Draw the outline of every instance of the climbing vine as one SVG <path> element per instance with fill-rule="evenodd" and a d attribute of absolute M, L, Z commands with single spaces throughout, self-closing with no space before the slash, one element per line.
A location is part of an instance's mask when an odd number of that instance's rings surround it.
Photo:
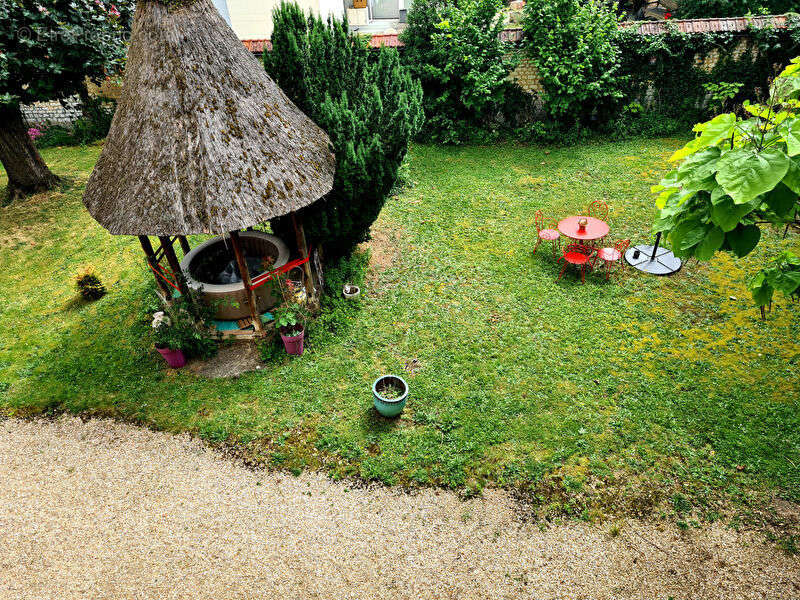
<path fill-rule="evenodd" d="M 741 84 L 730 98 L 730 106 L 739 106 L 747 99 L 765 100 L 769 92 L 769 83 L 792 58 L 800 53 L 800 19 L 796 16 L 789 16 L 786 30 L 769 27 L 752 27 L 745 32 L 711 32 L 700 34 L 681 33 L 674 24 L 662 35 L 642 35 L 631 29 L 621 29 L 617 36 L 621 59 L 620 76 L 626 77 L 626 95 L 629 102 L 637 101 L 645 106 L 646 110 L 683 123 L 694 122 L 708 117 L 710 112 L 720 108 L 714 102 L 710 102 L 708 84 Z M 716 58 L 712 65 L 702 63 L 705 57 Z"/>

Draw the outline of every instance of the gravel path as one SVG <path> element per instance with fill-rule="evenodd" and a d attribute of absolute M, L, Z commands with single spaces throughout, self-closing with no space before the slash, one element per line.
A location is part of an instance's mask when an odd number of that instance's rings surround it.
<path fill-rule="evenodd" d="M 411 496 L 391 489 L 354 489 L 313 474 L 296 477 L 249 471 L 203 448 L 198 442 L 117 423 L 64 417 L 54 422 L 0 421 L 0 599 L 15 598 L 215 598 L 337 599 L 604 598 L 800 598 L 800 559 L 787 557 L 757 538 L 736 534 L 720 526 L 678 534 L 674 528 L 628 521 L 613 539 L 602 528 L 574 523 L 543 530 L 515 519 L 515 503 L 501 492 L 487 492 L 484 498 L 461 503 L 453 494 L 429 490 Z"/>

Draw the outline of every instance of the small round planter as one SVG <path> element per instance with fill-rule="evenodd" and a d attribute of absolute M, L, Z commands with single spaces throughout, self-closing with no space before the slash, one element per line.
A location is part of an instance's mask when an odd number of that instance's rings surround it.
<path fill-rule="evenodd" d="M 289 355 L 294 355 L 299 356 L 303 354 L 304 348 L 304 329 L 302 329 L 299 334 L 289 336 L 281 332 L 281 338 L 284 344 L 286 351 Z"/>
<path fill-rule="evenodd" d="M 400 377 L 393 375 L 385 375 L 376 379 L 372 386 L 373 396 L 373 402 L 376 409 L 383 417 L 395 417 L 401 413 L 406 404 L 409 392 L 408 384 Z M 395 398 L 386 398 L 381 393 L 387 383 L 401 388 L 403 391 L 399 397 Z"/>
<path fill-rule="evenodd" d="M 175 350 L 167 348 L 161 348 L 155 347 L 165 360 L 170 368 L 178 369 L 184 367 L 186 363 L 186 359 L 182 350 Z"/>
<path fill-rule="evenodd" d="M 346 284 L 343 288 L 343 294 L 346 299 L 351 299 L 355 298 L 359 296 L 361 291 L 359 287 L 351 284 Z"/>

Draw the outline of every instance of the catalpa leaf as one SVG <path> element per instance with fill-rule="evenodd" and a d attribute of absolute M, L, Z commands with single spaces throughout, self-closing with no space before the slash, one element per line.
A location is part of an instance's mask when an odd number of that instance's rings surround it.
<path fill-rule="evenodd" d="M 723 231 L 718 227 L 711 227 L 706 233 L 705 237 L 701 241 L 695 249 L 694 256 L 700 260 L 709 260 L 714 254 L 721 247 L 725 237 Z"/>
<path fill-rule="evenodd" d="M 782 183 L 797 194 L 800 195 L 800 162 L 796 159 L 791 162 L 788 170 L 782 181 Z"/>
<path fill-rule="evenodd" d="M 750 253 L 757 246 L 761 234 L 760 229 L 755 224 L 747 225 L 740 225 L 726 234 L 726 240 L 734 253 L 740 258 Z"/>
<path fill-rule="evenodd" d="M 729 196 L 724 196 L 722 201 L 712 207 L 711 214 L 711 220 L 716 225 L 724 232 L 729 232 L 736 228 L 742 218 L 756 208 L 760 202 L 759 198 L 749 203 L 736 205 Z"/>
<path fill-rule="evenodd" d="M 743 149 L 736 149 L 724 152 L 718 161 L 719 169 L 716 175 L 716 180 L 733 199 L 736 204 L 743 204 L 749 202 L 759 195 L 771 190 L 782 180 L 789 168 L 791 162 L 788 156 L 780 150 L 775 148 L 769 148 L 759 152 Z"/>
<path fill-rule="evenodd" d="M 686 144 L 683 148 L 675 152 L 669 159 L 672 162 L 682 159 L 704 148 L 718 144 L 722 140 L 732 136 L 737 119 L 734 113 L 724 113 L 716 117 L 708 122 L 696 125 L 693 130 L 700 133 L 700 135 Z"/>
<path fill-rule="evenodd" d="M 778 128 L 779 133 L 786 142 L 787 146 L 787 154 L 791 157 L 800 154 L 800 119 L 796 118 L 793 118 L 781 124 Z"/>
<path fill-rule="evenodd" d="M 785 216 L 792 208 L 798 200 L 798 194 L 789 188 L 783 183 L 779 183 L 773 190 L 766 195 L 765 200 L 770 209 L 780 216 Z"/>

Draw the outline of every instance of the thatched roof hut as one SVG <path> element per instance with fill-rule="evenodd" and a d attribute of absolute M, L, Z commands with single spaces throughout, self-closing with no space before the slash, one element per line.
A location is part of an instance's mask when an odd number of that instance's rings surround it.
<path fill-rule="evenodd" d="M 328 136 L 288 99 L 224 21 L 209 0 L 142 0 L 137 3 L 123 89 L 105 146 L 87 185 L 83 200 L 92 216 L 113 234 L 144 235 L 180 235 L 238 230 L 293 212 L 314 202 L 331 190 L 335 165 Z"/>
<path fill-rule="evenodd" d="M 87 184 L 83 200 L 90 214 L 112 234 L 138 235 L 148 261 L 166 295 L 172 293 L 167 284 L 187 293 L 173 245 L 177 239 L 188 253 L 187 234 L 229 232 L 245 288 L 252 291 L 246 262 L 238 240 L 238 231 L 294 212 L 316 201 L 332 189 L 335 162 L 328 136 L 290 101 L 227 25 L 210 0 L 138 0 L 136 8 L 122 92 L 103 151 Z M 309 259 L 301 224 L 296 230 L 300 255 Z M 158 235 L 162 246 L 155 251 L 150 243 L 149 235 Z M 254 324 L 257 330 L 261 324 L 253 307 Z M 158 265 L 166 257 L 170 270 Z M 165 280 L 167 272 L 175 281 Z"/>

